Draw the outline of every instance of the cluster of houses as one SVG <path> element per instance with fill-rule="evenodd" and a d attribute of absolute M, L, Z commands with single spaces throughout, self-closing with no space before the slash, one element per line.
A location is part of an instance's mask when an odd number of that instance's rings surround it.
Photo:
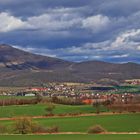
<path fill-rule="evenodd" d="M 83 102 L 87 104 L 92 104 L 94 102 L 103 102 L 109 100 L 113 102 L 119 102 L 128 103 L 132 102 L 135 97 L 140 95 L 138 94 L 127 93 L 119 94 L 114 94 L 110 93 L 110 94 L 103 93 L 98 91 L 94 92 L 94 91 L 87 92 L 83 92 L 84 90 L 85 89 L 75 88 L 71 86 L 59 85 L 56 86 L 47 88 L 30 88 L 26 89 L 26 92 L 18 93 L 17 92 L 17 96 L 37 96 L 35 95 L 39 94 L 46 97 L 59 97 L 57 98 L 63 97 L 68 98 L 81 100 Z"/>
<path fill-rule="evenodd" d="M 98 89 L 97 87 L 95 91 L 93 90 L 86 90 L 89 88 L 82 86 L 74 86 L 63 84 L 55 84 L 50 86 L 44 87 L 30 87 L 25 89 L 21 91 L 8 93 L 4 92 L 5 93 L 1 94 L 0 95 L 11 96 L 33 96 L 31 97 L 39 95 L 47 97 L 63 97 L 67 98 L 78 99 L 82 101 L 87 104 L 90 104 L 96 101 L 97 102 L 102 102 L 108 100 L 115 102 L 123 102 L 125 103 L 130 102 L 137 96 L 139 96 L 139 94 L 126 93 L 120 94 L 116 94 L 110 93 L 106 94 L 106 88 L 104 88 L 104 92 L 96 90 Z M 110 91 L 115 90 L 111 88 Z M 108 91 L 108 88 L 107 89 Z"/>
<path fill-rule="evenodd" d="M 125 82 L 131 85 L 140 85 L 140 80 L 126 80 Z"/>
<path fill-rule="evenodd" d="M 123 94 L 93 94 L 88 98 L 84 98 L 84 103 L 89 104 L 93 103 L 94 102 L 99 102 L 110 101 L 114 103 L 119 103 L 117 102 L 122 103 L 127 103 L 125 104 L 133 102 L 135 97 L 137 96 L 137 95 L 129 93 L 125 93 Z"/>
<path fill-rule="evenodd" d="M 61 91 L 74 90 L 71 86 L 69 86 L 62 84 L 58 85 L 57 83 L 57 85 L 45 87 L 30 87 L 26 89 L 26 91 L 31 92 L 40 92 L 53 91 Z"/>

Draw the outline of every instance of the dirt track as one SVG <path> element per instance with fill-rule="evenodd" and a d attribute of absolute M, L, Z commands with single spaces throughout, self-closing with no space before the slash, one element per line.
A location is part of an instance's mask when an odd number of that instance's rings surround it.
<path fill-rule="evenodd" d="M 67 115 L 61 116 L 61 115 L 47 116 L 24 116 L 27 117 L 34 119 L 48 118 L 61 118 L 74 117 L 90 116 L 98 116 L 111 115 L 125 114 L 129 114 L 127 113 L 117 113 L 107 112 L 109 113 L 106 112 L 104 113 L 96 114 L 94 113 L 90 114 L 92 113 L 88 114 L 81 114 L 71 115 Z M 15 120 L 19 117 L 7 118 L 9 117 L 5 118 L 7 117 L 3 118 L 0 118 L 0 121 L 9 120 Z M 18 116 L 21 117 L 23 116 Z"/>

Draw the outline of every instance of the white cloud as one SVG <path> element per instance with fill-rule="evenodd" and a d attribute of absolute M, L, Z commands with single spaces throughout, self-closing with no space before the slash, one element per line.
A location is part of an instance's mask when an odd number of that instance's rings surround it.
<path fill-rule="evenodd" d="M 70 33 L 71 31 L 70 29 L 76 30 L 77 29 L 81 29 L 86 28 L 84 29 L 89 29 L 96 33 L 106 29 L 108 26 L 110 22 L 109 18 L 107 16 L 97 15 L 86 18 L 86 17 L 80 15 L 77 9 L 77 11 L 76 12 L 75 8 L 57 8 L 55 9 L 48 9 L 47 12 L 42 14 L 38 16 L 29 17 L 24 21 L 17 17 L 15 17 L 8 13 L 4 12 L 5 13 L 0 13 L 0 22 L 1 20 L 0 27 L 0 32 L 7 32 L 19 29 L 36 29 L 48 31 L 64 31 L 68 30 Z"/>
<path fill-rule="evenodd" d="M 70 28 L 76 26 L 74 25 L 78 25 L 81 20 L 80 17 L 75 18 L 75 16 L 73 16 L 69 13 L 52 13 L 54 14 L 50 13 L 51 14 L 46 13 L 39 16 L 36 16 L 28 18 L 27 23 L 28 21 L 28 24 L 32 26 L 34 28 L 49 30 L 53 31 L 54 30 L 66 30 Z"/>
<path fill-rule="evenodd" d="M 92 16 L 87 18 L 82 21 L 83 28 L 86 28 L 91 30 L 96 33 L 97 32 L 99 32 L 106 29 L 110 23 L 110 19 L 106 16 L 100 15 L 94 15 L 96 16 Z"/>
<path fill-rule="evenodd" d="M 26 23 L 22 21 L 22 20 L 11 15 L 7 13 L 3 12 L 1 13 L 0 14 L 0 32 L 6 32 L 14 30 L 19 29 L 25 26 Z"/>
<path fill-rule="evenodd" d="M 95 43 L 94 42 L 84 43 L 83 45 L 79 46 L 71 46 L 71 47 L 52 49 L 54 50 L 44 47 L 41 48 L 43 49 L 31 47 L 27 47 L 27 49 L 28 51 L 44 55 L 48 56 L 57 57 L 64 59 L 77 61 L 86 60 L 94 60 L 115 59 L 123 59 L 123 61 L 127 60 L 127 59 L 140 56 L 140 43 L 138 42 L 134 42 L 136 41 L 132 38 L 140 35 L 140 29 L 136 29 L 138 30 L 131 30 L 124 32 L 117 36 L 115 40 L 109 40 L 101 42 Z"/>
<path fill-rule="evenodd" d="M 18 29 L 37 29 L 42 30 L 42 29 L 46 31 L 60 31 L 58 30 L 65 31 L 71 29 L 69 28 L 74 28 L 78 27 L 79 29 L 82 19 L 78 13 L 78 12 L 75 11 L 75 8 L 56 8 L 54 9 L 48 9 L 47 12 L 40 15 L 36 16 L 29 17 L 24 21 L 17 17 L 15 17 L 10 14 L 5 12 L 1 13 L 0 14 L 0 22 L 1 20 L 0 27 L 0 32 L 7 32 L 12 31 Z M 74 13 L 75 12 L 77 13 Z"/>
<path fill-rule="evenodd" d="M 121 54 L 123 55 L 118 55 L 110 56 L 113 58 L 124 58 L 129 56 L 129 54 Z"/>
<path fill-rule="evenodd" d="M 137 50 L 140 44 L 140 42 L 135 41 L 134 39 L 135 37 L 139 37 L 140 40 L 140 29 L 132 29 L 134 30 L 130 30 L 122 33 L 116 38 L 114 42 L 111 43 L 111 49 L 115 49 L 115 50 L 120 49 L 127 50 L 125 49 L 133 50 Z"/>
<path fill-rule="evenodd" d="M 79 12 L 74 13 L 75 9 L 67 8 L 62 8 L 58 9 L 52 9 L 47 12 L 49 13 L 41 14 L 43 15 L 28 18 L 27 22 L 35 28 L 43 28 L 47 30 L 61 30 L 65 29 L 66 30 L 70 28 L 76 29 L 74 28 L 88 29 L 92 30 L 92 32 L 96 33 L 106 29 L 110 23 L 110 19 L 106 16 L 100 15 L 96 15 L 88 17 L 87 18 L 82 16 L 77 13 Z"/>

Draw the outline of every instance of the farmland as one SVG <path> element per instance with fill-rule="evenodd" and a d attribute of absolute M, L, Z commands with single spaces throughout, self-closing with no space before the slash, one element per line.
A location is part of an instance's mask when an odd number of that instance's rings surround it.
<path fill-rule="evenodd" d="M 47 105 L 42 104 L 38 104 L 36 105 L 32 105 L 16 106 L 6 106 L 2 107 L 1 105 L 0 110 L 0 117 L 8 117 L 21 116 L 25 115 L 26 116 L 40 116 L 45 115 L 45 107 L 46 109 Z M 64 105 L 54 105 L 56 106 L 53 113 L 57 115 L 58 114 L 76 113 L 95 113 L 96 111 L 96 109 L 90 105 L 82 105 L 78 106 Z M 101 110 L 102 111 L 104 112 L 107 111 L 105 107 L 102 107 Z"/>
<path fill-rule="evenodd" d="M 140 135 L 129 135 L 131 134 L 125 135 L 127 134 L 123 135 L 119 135 L 119 134 L 117 135 L 28 135 L 24 136 L 26 135 L 18 136 L 20 135 L 4 136 L 5 135 L 0 136 L 0 139 L 3 140 L 26 140 L 24 139 L 31 140 L 69 140 L 73 139 L 80 140 L 94 140 L 92 139 L 97 140 L 138 140 L 140 139 Z"/>
<path fill-rule="evenodd" d="M 47 126 L 47 125 L 50 126 L 56 125 L 60 127 L 60 131 L 65 132 L 87 132 L 87 129 L 91 126 L 98 124 L 104 127 L 107 131 L 112 132 L 135 132 L 139 131 L 140 127 L 140 114 L 124 114 L 122 115 L 111 115 L 93 116 L 77 117 L 63 118 L 39 119 L 35 120 L 37 121 L 41 124 Z M 131 126 L 135 126 L 136 127 L 131 127 Z"/>
<path fill-rule="evenodd" d="M 113 87 L 118 90 L 116 93 L 123 93 L 127 92 L 131 93 L 135 93 L 139 94 L 140 92 L 140 87 L 136 85 L 131 85 L 127 86 L 121 86 Z"/>
<path fill-rule="evenodd" d="M 116 86 L 114 90 L 110 90 L 106 87 L 101 87 L 101 92 L 99 91 L 100 87 L 96 87 L 94 92 L 93 88 L 91 91 L 83 90 L 81 87 L 78 92 L 76 87 L 71 88 L 64 85 L 64 86 L 57 84 L 52 89 L 52 94 L 49 89 L 48 93 L 38 91 L 38 92 L 33 91 L 25 94 L 29 94 L 35 93 L 34 96 L 23 96 L 22 92 L 18 95 L 16 92 L 8 94 L 4 94 L 0 96 L 1 105 L 0 108 L 0 133 L 5 135 L 0 135 L 0 139 L 7 140 L 10 138 L 15 140 L 18 139 L 40 140 L 49 139 L 53 140 L 74 139 L 87 140 L 95 139 L 109 140 L 107 139 L 116 140 L 133 140 L 138 140 L 140 137 L 140 119 L 139 121 L 140 116 L 139 109 L 134 110 L 139 107 L 139 94 L 133 94 L 135 93 L 139 93 L 139 86 Z M 39 128 L 34 131 L 28 131 L 25 133 L 21 133 L 21 131 L 15 131 L 16 122 L 21 119 L 29 119 L 32 125 L 33 123 L 34 129 L 31 124 L 31 130 L 35 129 L 35 124 Z M 98 134 L 94 131 L 94 135 L 89 135 L 89 130 L 92 126 L 93 129 L 95 126 L 99 126 L 106 131 L 100 132 L 103 134 Z M 82 101 L 87 101 L 91 99 L 92 102 L 88 103 Z M 30 134 L 28 135 L 14 135 L 16 134 Z M 54 106 L 51 112 L 47 111 Z M 44 89 L 42 88 L 33 88 L 36 89 Z M 53 128 L 56 128 L 54 133 Z M 50 128 L 51 132 L 48 132 Z M 102 89 L 107 89 L 107 91 Z M 79 92 L 81 89 L 81 94 Z M 49 135 L 47 134 L 52 133 Z"/>
<path fill-rule="evenodd" d="M 73 117 L 66 117 L 50 118 L 46 118 L 34 119 L 33 121 L 38 123 L 45 127 L 58 126 L 60 130 L 58 131 L 63 132 L 87 132 L 88 128 L 94 125 L 95 125 L 99 124 L 109 132 L 139 132 L 140 128 L 140 114 L 118 114 L 114 115 L 103 115 L 91 116 Z M 6 120 L 4 121 L 0 121 L 0 123 L 9 127 L 15 122 L 10 120 Z M 133 126 L 135 127 L 132 127 Z"/>

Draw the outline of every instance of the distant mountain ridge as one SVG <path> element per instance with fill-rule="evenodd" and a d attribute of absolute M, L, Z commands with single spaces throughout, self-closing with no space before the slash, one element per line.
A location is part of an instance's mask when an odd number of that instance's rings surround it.
<path fill-rule="evenodd" d="M 38 55 L 32 54 L 28 52 L 23 51 L 4 44 L 5 45 L 0 45 L 0 63 L 6 66 L 9 66 L 9 68 L 12 67 L 10 68 L 21 69 L 21 70 L 24 69 L 32 68 L 39 69 L 45 69 L 54 66 L 52 65 L 57 65 L 61 66 L 69 64 L 69 62 L 61 60 L 62 59 L 53 58 L 45 56 Z"/>
<path fill-rule="evenodd" d="M 0 44 L 0 86 L 24 86 L 37 85 L 46 82 L 88 82 L 101 79 L 104 78 L 108 78 L 117 80 L 134 79 L 140 79 L 140 64 L 133 63 L 117 64 L 98 61 L 90 61 L 77 63 L 73 62 L 66 61 L 61 59 L 44 56 L 39 55 L 30 53 L 19 49 L 13 48 L 12 46 L 4 44 Z"/>

